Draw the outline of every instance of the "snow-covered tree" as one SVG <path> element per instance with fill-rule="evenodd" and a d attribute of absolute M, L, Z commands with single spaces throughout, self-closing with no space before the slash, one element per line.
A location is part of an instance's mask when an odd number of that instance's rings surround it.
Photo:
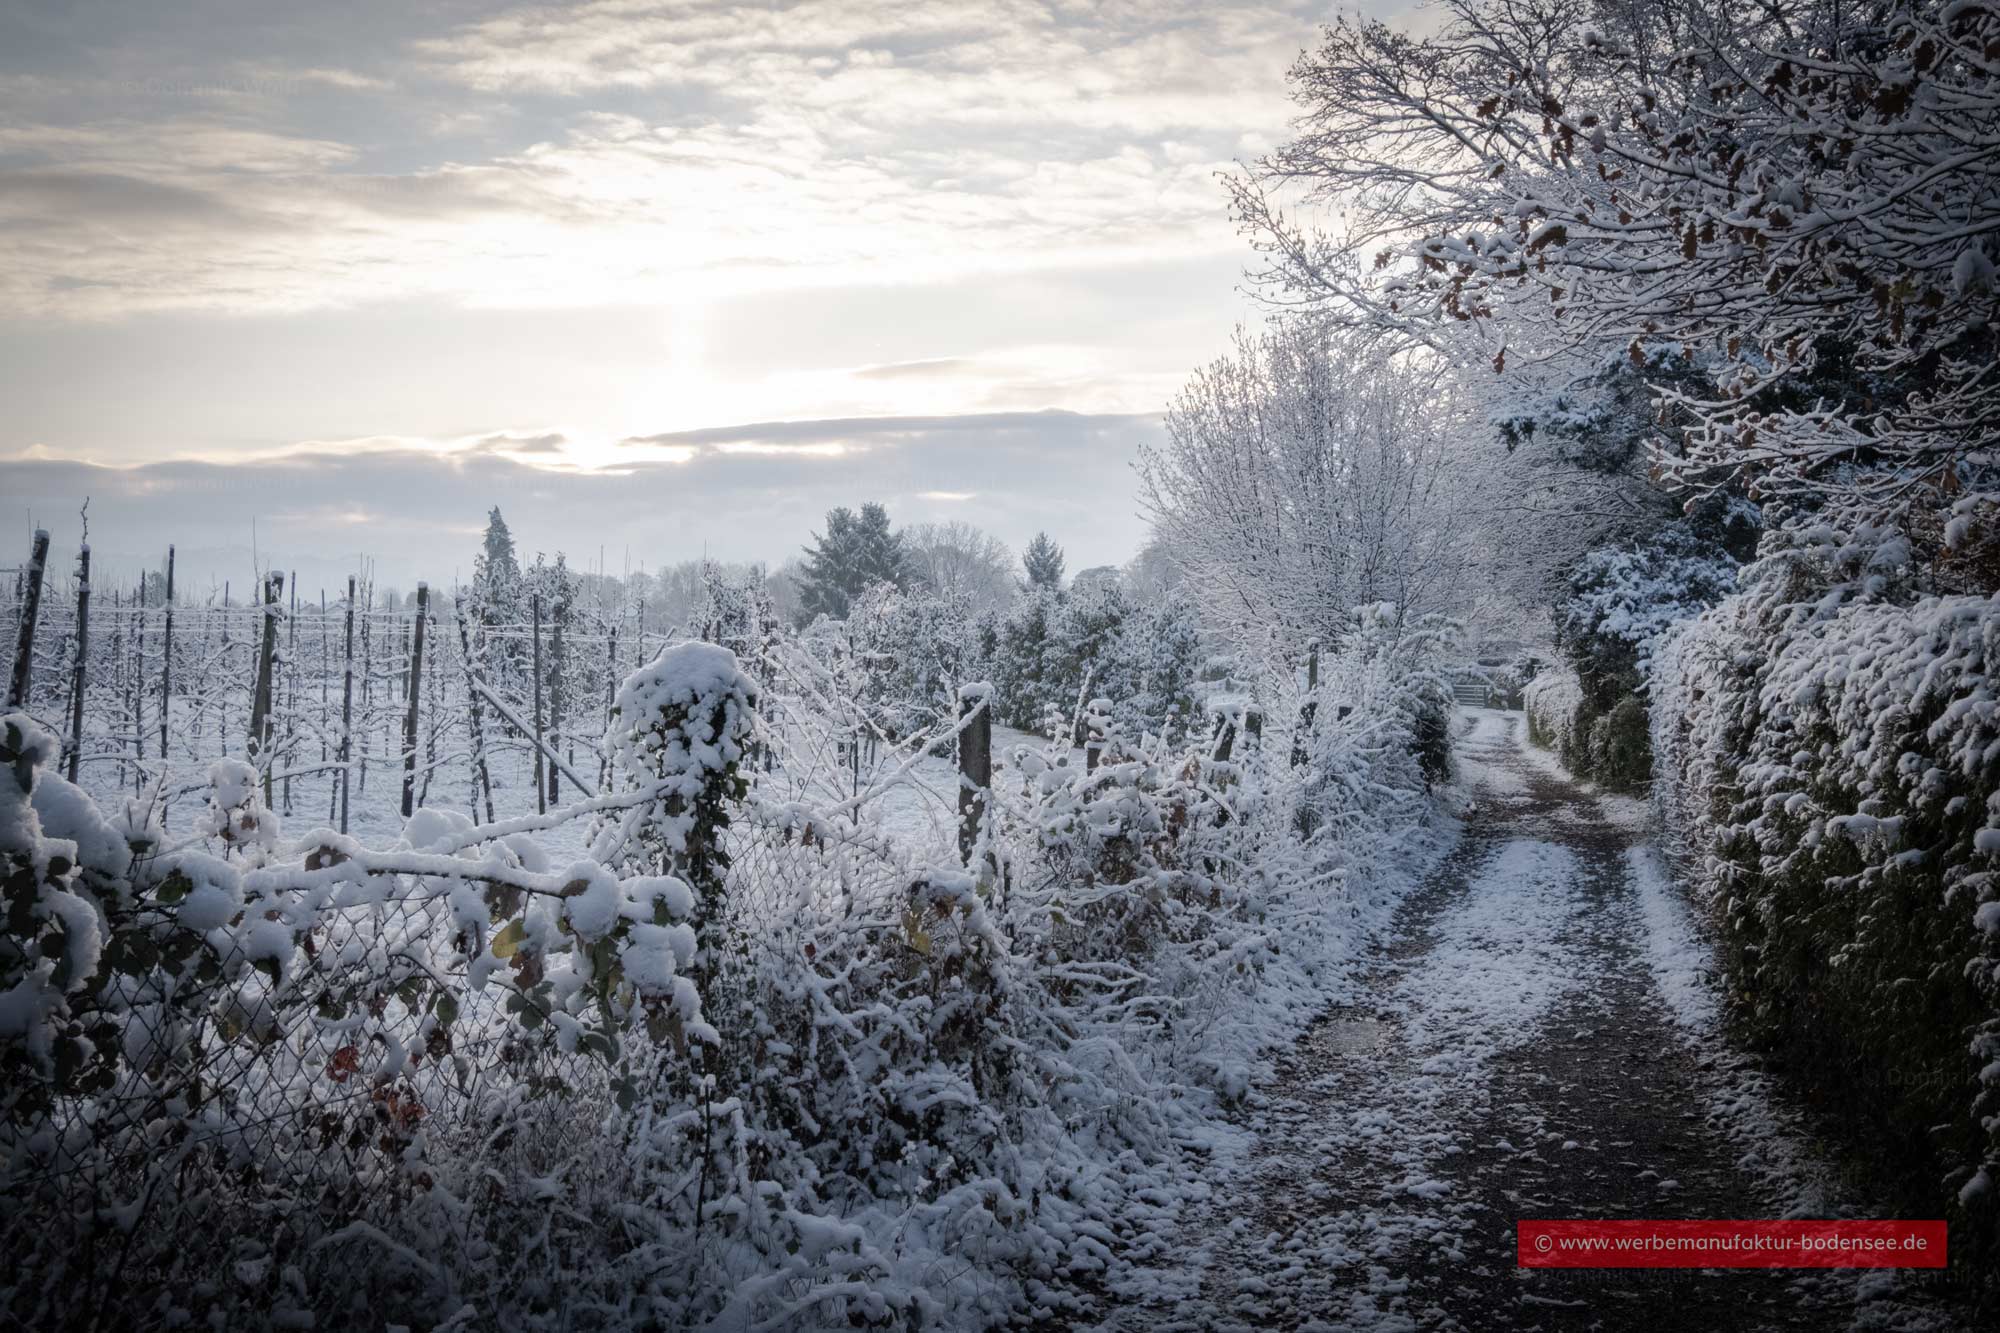
<path fill-rule="evenodd" d="M 903 530 L 901 537 L 911 577 L 944 597 L 964 597 L 977 612 L 1002 607 L 1010 600 L 1014 590 L 1010 570 L 1012 558 L 1005 544 L 979 528 L 961 519 L 946 522 L 917 524 Z"/>
<path fill-rule="evenodd" d="M 800 572 L 801 611 L 806 618 L 824 614 L 837 619 L 845 619 L 855 598 L 873 584 L 884 583 L 900 588 L 907 582 L 906 556 L 899 535 L 892 531 L 885 507 L 872 502 L 864 504 L 858 514 L 842 505 L 828 512 L 824 533 L 815 534 Z"/>
<path fill-rule="evenodd" d="M 1023 552 L 1022 562 L 1028 585 L 1036 589 L 1059 590 L 1062 586 L 1065 561 L 1063 549 L 1043 532 L 1037 532 Z"/>
<path fill-rule="evenodd" d="M 1632 5 L 1563 0 L 1451 0 L 1435 33 L 1419 40 L 1373 20 L 1340 20 L 1292 71 L 1300 133 L 1234 184 L 1237 209 L 1268 260 L 1263 276 L 1293 297 L 1393 348 L 1427 348 L 1507 377 L 1546 384 L 1592 372 L 1606 347 L 1642 363 L 1662 345 L 1713 358 L 1711 389 L 1654 388 L 1667 417 L 1650 448 L 1660 477 L 1692 490 L 1738 489 L 1853 526 L 1897 523 L 1929 545 L 1928 556 L 1987 541 L 2000 475 L 1989 428 L 1997 402 L 1994 256 L 2000 245 L 2000 160 L 1980 149 L 2000 132 L 2000 86 L 1988 54 L 2000 37 L 2000 14 L 1985 6 L 1894 0 L 1861 17 L 1843 0 Z M 1301 207 L 1339 206 L 1341 227 L 1321 232 L 1300 219 Z"/>
<path fill-rule="evenodd" d="M 1317 322 L 1282 318 L 1258 335 L 1240 331 L 1234 353 L 1198 371 L 1168 410 L 1166 443 L 1141 453 L 1141 501 L 1155 523 L 1156 538 L 1203 595 L 1203 612 L 1239 646 L 1259 651 L 1275 634 L 1299 644 L 1316 637 L 1329 643 L 1350 624 L 1352 607 L 1388 603 L 1404 617 L 1463 609 L 1471 595 L 1473 476 L 1451 451 L 1465 420 L 1447 375 L 1367 355 L 1339 341 Z"/>
<path fill-rule="evenodd" d="M 472 599 L 481 623 L 487 625 L 512 623 L 517 620 L 522 592 L 522 575 L 511 533 L 497 505 L 491 511 L 481 550 L 475 558 L 472 585 Z"/>

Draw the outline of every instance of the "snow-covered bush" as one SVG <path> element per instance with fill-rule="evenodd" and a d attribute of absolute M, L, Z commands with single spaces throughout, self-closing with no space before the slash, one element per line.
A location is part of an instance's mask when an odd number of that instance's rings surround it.
<path fill-rule="evenodd" d="M 1813 1080 L 1838 1080 L 1842 1103 L 1866 1117 L 1906 1178 L 1942 1187 L 1917 1192 L 1910 1205 L 1945 1210 L 1967 1255 L 1992 1252 L 2000 1161 L 2000 815 L 2000 597 L 1882 598 L 1898 586 L 1891 572 L 1842 567 L 1840 547 L 1782 552 L 1750 570 L 1745 591 L 1669 634 L 1656 652 L 1653 682 L 1657 798 L 1721 929 L 1733 983 L 1752 1029 L 1789 1051 Z"/>
<path fill-rule="evenodd" d="M 910 736 L 953 712 L 955 687 L 971 675 L 975 643 L 970 602 L 963 594 L 945 595 L 924 588 L 906 592 L 886 583 L 875 585 L 854 599 L 845 625 L 849 644 L 861 671 L 865 698 L 881 731 L 892 740 Z"/>
<path fill-rule="evenodd" d="M 1635 692 L 1648 672 L 1652 644 L 1666 628 L 1715 604 L 1735 586 L 1738 562 L 1720 541 L 1703 539 L 1686 523 L 1672 523 L 1642 542 L 1599 547 L 1588 554 L 1569 575 L 1565 592 L 1554 608 L 1557 642 L 1583 677 L 1601 683 L 1599 691 Z M 1739 521 L 1754 533 L 1753 511 Z"/>
<path fill-rule="evenodd" d="M 587 1310 L 603 1293 L 570 1270 L 574 1220 L 555 1225 L 534 1181 L 574 1160 L 579 1130 L 635 1091 L 624 1045 L 661 996 L 687 1031 L 700 1025 L 699 997 L 674 968 L 692 962 L 691 894 L 677 878 L 613 875 L 597 860 L 555 874 L 532 840 L 439 811 L 419 812 L 397 845 L 379 850 L 323 829 L 283 839 L 244 763 L 218 761 L 191 839 L 174 842 L 138 802 L 115 822 L 47 767 L 57 747 L 31 720 L 15 715 L 3 724 L 9 772 L 0 805 L 8 909 L 0 942 L 1 1177 L 9 1203 L 0 1239 L 13 1257 L 0 1299 L 13 1317 L 51 1328 L 206 1323 L 234 1327 L 299 1327 L 312 1317 L 437 1323 L 468 1303 L 493 1326 L 534 1326 L 564 1282 Z M 690 821 L 666 809 L 715 758 L 713 739 L 692 728 L 660 745 L 662 782 L 623 798 L 631 832 L 666 829 L 699 852 L 702 799 L 689 797 Z"/>
<path fill-rule="evenodd" d="M 873 805 L 953 740 L 955 717 L 881 743 L 881 766 L 826 761 L 869 717 L 865 673 L 813 653 L 849 645 L 846 631 L 770 646 L 756 678 L 724 648 L 680 643 L 625 679 L 609 709 L 602 791 L 568 808 L 484 824 L 434 805 L 374 845 L 324 829 L 281 828 L 246 765 L 213 763 L 204 806 L 163 829 L 148 798 L 112 818 L 48 769 L 58 746 L 27 718 L 10 719 L 0 811 L 9 910 L 0 939 L 0 1180 L 7 1196 L 0 1309 L 37 1326 L 464 1324 L 507 1329 L 876 1325 L 975 1327 L 1074 1318 L 1123 1272 L 1122 1237 L 1151 1233 L 1197 1193 L 1208 1122 L 1322 1006 L 1314 975 L 1387 915 L 1377 877 L 1426 810 L 1416 725 L 1428 677 L 1389 617 L 1328 656 L 1317 726 L 1298 680 L 1269 683 L 1261 739 L 1240 713 L 1229 761 L 1162 715 L 1189 705 L 1196 640 L 1184 605 L 1098 624 L 1101 653 L 1166 636 L 1179 645 L 1156 677 L 1121 676 L 1087 711 L 1103 760 L 1089 773 L 1064 742 L 1003 755 L 975 874 L 958 865 L 949 822 L 927 839 Z M 128 1257 L 106 1277 L 106 1246 Z"/>
<path fill-rule="evenodd" d="M 1545 669 L 1525 694 L 1531 740 L 1557 752 L 1572 772 L 1618 786 L 1642 786 L 1650 777 L 1648 715 L 1644 698 L 1654 644 L 1669 627 L 1716 603 L 1735 585 L 1738 557 L 1757 533 L 1756 509 L 1739 501 L 1713 498 L 1691 507 L 1692 517 L 1664 525 L 1642 540 L 1602 546 L 1590 551 L 1572 571 L 1554 608 L 1556 639 L 1568 666 Z"/>
<path fill-rule="evenodd" d="M 1550 664 L 1544 666 L 1523 689 L 1523 702 L 1529 737 L 1532 741 L 1565 757 L 1580 753 L 1587 729 L 1582 720 L 1584 701 L 1582 684 L 1576 672 L 1566 666 Z"/>

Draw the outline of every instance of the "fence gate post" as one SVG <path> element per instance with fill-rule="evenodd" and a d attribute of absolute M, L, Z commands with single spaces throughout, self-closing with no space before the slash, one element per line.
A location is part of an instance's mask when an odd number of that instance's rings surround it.
<path fill-rule="evenodd" d="M 983 683 L 960 688 L 958 713 L 960 725 L 957 737 L 959 780 L 957 803 L 959 818 L 959 849 L 962 860 L 969 868 L 979 850 L 991 783 L 991 688 Z"/>
<path fill-rule="evenodd" d="M 37 529 L 33 537 L 31 558 L 27 571 L 17 639 L 17 648 L 6 706 L 9 711 L 25 708 L 29 701 L 32 682 L 32 655 L 44 574 L 50 539 L 47 530 Z"/>

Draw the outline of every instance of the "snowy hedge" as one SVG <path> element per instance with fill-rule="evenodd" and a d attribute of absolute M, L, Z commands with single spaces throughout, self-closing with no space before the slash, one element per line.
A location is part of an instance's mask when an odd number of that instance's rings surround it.
<path fill-rule="evenodd" d="M 1954 1219 L 1954 1252 L 1974 1257 L 1994 1244 L 1995 1177 L 2000 1175 L 2000 670 L 2000 597 L 1934 597 L 1896 605 L 1894 575 L 1875 569 L 1838 584 L 1802 552 L 1770 557 L 1746 576 L 1747 590 L 1669 634 L 1655 654 L 1653 735 L 1657 798 L 1720 928 L 1744 1015 L 1759 1033 L 1789 1051 L 1836 1104 L 1863 1115 L 1913 1178 L 1936 1182 L 1936 1195 L 1910 1202 L 1945 1209 Z"/>
<path fill-rule="evenodd" d="M 1566 756 L 1574 751 L 1583 733 L 1581 722 L 1584 699 L 1581 682 L 1575 671 L 1563 666 L 1551 664 L 1544 666 L 1524 688 L 1523 699 L 1530 739 L 1537 744 Z"/>

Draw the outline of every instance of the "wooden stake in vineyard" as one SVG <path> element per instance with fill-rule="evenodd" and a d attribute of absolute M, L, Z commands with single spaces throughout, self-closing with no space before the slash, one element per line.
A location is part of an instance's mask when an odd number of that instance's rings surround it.
<path fill-rule="evenodd" d="M 541 603 L 539 593 L 531 595 L 533 647 L 532 665 L 534 686 L 533 691 L 535 742 L 534 776 L 537 798 L 538 813 L 546 813 L 548 792 L 544 784 L 545 764 L 543 750 L 543 701 L 541 635 Z"/>
<path fill-rule="evenodd" d="M 350 575 L 347 585 L 344 638 L 344 678 L 339 751 L 339 830 L 344 835 L 349 829 L 349 800 L 351 785 L 352 715 L 354 665 L 354 621 L 356 578 Z"/>
<path fill-rule="evenodd" d="M 292 784 L 290 770 L 296 767 L 297 670 L 296 653 L 298 609 L 298 591 L 297 574 L 295 569 L 290 575 L 290 611 L 287 626 L 284 662 L 286 707 L 284 755 L 286 774 L 283 784 L 282 810 L 288 817 L 292 811 Z"/>
<path fill-rule="evenodd" d="M 474 682 L 475 669 L 465 608 L 462 600 L 456 609 L 463 663 L 467 683 L 473 764 L 478 787 L 475 797 L 483 790 L 486 822 L 491 823 L 495 821 L 490 774 L 484 745 L 481 695 Z"/>
<path fill-rule="evenodd" d="M 72 711 L 70 746 L 67 767 L 67 779 L 74 784 L 78 777 L 83 734 L 84 696 L 87 683 L 87 667 L 90 589 L 90 549 L 87 540 L 79 548 L 79 584 L 76 633 L 76 654 L 72 687 L 71 707 Z"/>
<path fill-rule="evenodd" d="M 404 731 L 404 771 L 401 810 L 406 819 L 415 812 L 415 778 L 424 639 L 429 597 L 427 583 L 419 581 L 417 585 L 415 617 L 411 632 L 411 649 L 408 694 L 408 708 Z"/>
<path fill-rule="evenodd" d="M 550 730 L 557 745 L 563 742 L 562 726 L 565 698 L 565 670 L 566 658 L 564 624 L 568 614 L 566 600 L 558 602 L 557 614 L 553 617 L 552 668 L 549 693 L 550 711 Z M 551 763 L 548 774 L 548 801 L 552 804 L 559 802 L 559 771 Z M 573 763 L 574 756 L 572 747 L 565 751 L 566 762 Z"/>
<path fill-rule="evenodd" d="M 32 683 L 32 653 L 50 537 L 46 530 L 38 529 L 34 533 L 30 561 L 25 572 L 26 584 L 24 589 L 15 660 L 6 705 L 8 712 L 25 708 L 29 701 Z"/>
<path fill-rule="evenodd" d="M 273 572 L 266 576 L 261 607 L 263 623 L 253 701 L 252 718 L 245 746 L 253 764 L 260 773 L 266 807 L 272 803 L 271 744 L 272 736 L 273 678 L 277 647 L 277 626 L 284 583 L 283 573 Z"/>

